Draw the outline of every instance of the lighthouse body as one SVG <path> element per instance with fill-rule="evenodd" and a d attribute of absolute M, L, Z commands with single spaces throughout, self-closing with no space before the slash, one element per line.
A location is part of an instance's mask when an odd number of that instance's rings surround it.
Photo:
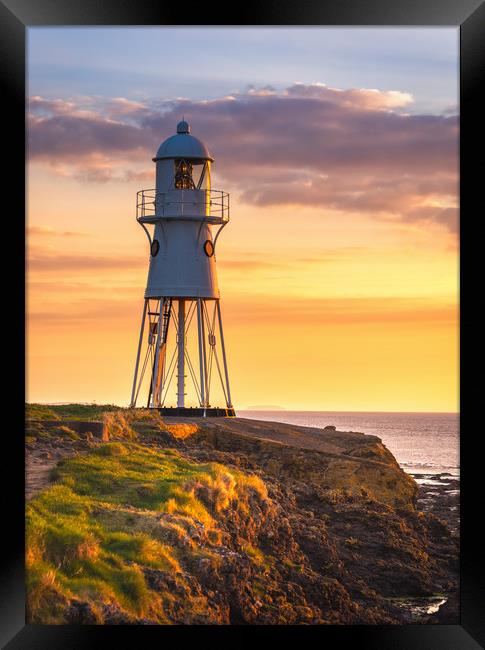
<path fill-rule="evenodd" d="M 219 297 L 215 265 L 214 259 L 206 256 L 202 249 L 204 242 L 212 239 L 210 226 L 206 225 L 199 229 L 198 224 L 177 222 L 164 225 L 157 224 L 154 237 L 161 244 L 157 256 L 151 256 L 147 285 L 145 293 L 145 298 L 168 297 L 188 297 L 214 299 Z"/>
<path fill-rule="evenodd" d="M 214 254 L 210 254 L 213 248 L 205 242 L 213 243 L 211 216 L 211 190 L 210 169 L 212 158 L 206 146 L 198 139 L 191 135 L 187 123 L 183 122 L 178 125 L 177 133 L 162 143 L 154 159 L 156 163 L 156 183 L 153 216 L 145 217 L 145 222 L 153 222 L 155 226 L 152 251 L 145 297 L 152 298 L 163 296 L 215 299 L 219 297 Z M 213 198 L 217 202 L 217 192 Z"/>
<path fill-rule="evenodd" d="M 138 377 L 145 324 L 148 314 L 148 356 L 151 360 L 151 378 L 147 406 L 164 409 L 164 393 L 168 391 L 172 377 L 167 360 L 170 321 L 174 323 L 177 361 L 177 407 L 185 412 L 185 371 L 188 366 L 195 386 L 199 410 L 212 415 L 234 414 L 231 402 L 219 300 L 220 296 L 216 273 L 215 250 L 218 235 L 229 219 L 229 194 L 211 189 L 211 164 L 213 160 L 205 144 L 191 134 L 189 124 L 183 120 L 177 126 L 177 133 L 163 142 L 153 160 L 156 164 L 155 190 L 143 190 L 137 193 L 137 221 L 144 227 L 150 242 L 150 257 L 144 307 L 131 404 L 135 406 L 147 361 L 143 365 L 142 377 Z M 217 366 L 226 402 L 225 409 L 209 407 L 212 362 Z M 188 357 L 187 337 L 191 318 L 191 309 L 197 313 L 198 362 L 199 374 Z M 222 362 L 220 365 L 217 353 L 217 343 L 222 347 Z M 152 235 L 147 229 L 153 225 Z M 218 229 L 214 237 L 213 228 Z"/>

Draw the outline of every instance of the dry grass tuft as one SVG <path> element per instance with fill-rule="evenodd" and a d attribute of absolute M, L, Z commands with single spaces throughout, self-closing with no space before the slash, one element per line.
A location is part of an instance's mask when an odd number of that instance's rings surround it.
<path fill-rule="evenodd" d="M 265 486 L 259 478 L 215 463 L 199 463 L 185 457 L 176 451 L 151 448 L 132 442 L 118 441 L 101 445 L 87 453 L 60 461 L 53 474 L 57 483 L 34 497 L 27 506 L 27 537 L 26 558 L 29 599 L 29 623 L 69 623 L 69 603 L 76 599 L 84 603 L 102 620 L 103 606 L 115 606 L 126 618 L 147 617 L 155 623 L 167 622 L 164 604 L 173 595 L 149 588 L 144 570 L 148 569 L 186 580 L 186 572 L 196 558 L 212 557 L 210 549 L 222 545 L 225 538 L 218 522 L 228 509 L 249 511 L 253 498 L 267 498 Z M 110 421 L 121 427 L 128 426 L 125 416 L 112 412 Z M 194 601 L 187 605 L 188 610 L 199 607 Z M 261 560 L 257 551 L 252 551 L 254 561 Z"/>

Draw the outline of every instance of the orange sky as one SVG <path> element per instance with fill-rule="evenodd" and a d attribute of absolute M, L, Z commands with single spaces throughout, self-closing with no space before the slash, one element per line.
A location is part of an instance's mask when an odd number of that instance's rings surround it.
<path fill-rule="evenodd" d="M 304 410 L 458 411 L 458 30 L 454 28 L 88 28 L 28 29 L 27 344 L 27 400 L 45 402 L 90 401 L 129 403 L 149 255 L 147 238 L 135 220 L 135 191 L 154 186 L 154 153 L 183 115 L 214 156 L 212 187 L 231 192 L 231 222 L 218 239 L 217 262 L 233 401 L 236 409 L 265 404 Z"/>
<path fill-rule="evenodd" d="M 458 407 L 457 382 L 457 265 L 456 236 L 437 223 L 411 224 L 317 207 L 285 206 L 258 207 L 239 201 L 233 196 L 231 222 L 219 239 L 218 264 L 233 400 L 237 408 L 270 403 L 291 409 L 338 410 L 455 411 Z M 27 397 L 29 401 L 92 401 L 128 404 L 147 267 L 147 238 L 134 220 L 133 205 L 139 182 L 93 185 L 56 175 L 38 163 L 29 164 L 28 205 L 28 298 Z M 212 171 L 217 180 L 217 160 Z"/>

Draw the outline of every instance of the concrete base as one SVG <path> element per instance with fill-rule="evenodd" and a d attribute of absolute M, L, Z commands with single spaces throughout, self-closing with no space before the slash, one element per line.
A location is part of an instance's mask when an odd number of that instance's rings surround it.
<path fill-rule="evenodd" d="M 234 417 L 236 416 L 234 408 L 229 408 L 209 407 L 205 408 L 197 407 L 190 408 L 172 407 L 162 407 L 157 409 L 162 416 L 173 417 Z"/>

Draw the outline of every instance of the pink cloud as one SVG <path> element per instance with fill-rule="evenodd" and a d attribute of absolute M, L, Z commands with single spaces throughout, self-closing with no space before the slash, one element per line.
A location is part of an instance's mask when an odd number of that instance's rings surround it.
<path fill-rule="evenodd" d="M 76 231 L 66 231 L 58 230 L 52 227 L 48 226 L 27 226 L 26 231 L 27 237 L 48 237 L 52 236 L 59 237 L 71 237 L 90 236 L 90 232 Z"/>
<path fill-rule="evenodd" d="M 147 180 L 154 173 L 149 171 L 150 160 L 161 140 L 174 132 L 175 125 L 182 114 L 192 123 L 193 133 L 207 142 L 216 160 L 215 173 L 238 191 L 243 201 L 263 205 L 295 204 L 320 206 L 345 211 L 362 211 L 376 216 L 391 215 L 404 221 L 433 221 L 453 230 L 456 226 L 458 155 L 458 120 L 456 115 L 417 115 L 404 112 L 413 99 L 409 94 L 396 90 L 357 89 L 341 90 L 318 84 L 305 85 L 298 83 L 280 92 L 270 87 L 248 89 L 245 93 L 204 101 L 179 100 L 159 103 L 157 107 L 120 98 L 100 101 L 96 113 L 94 100 L 76 105 L 70 101 L 50 101 L 37 97 L 30 101 L 32 114 L 29 129 L 29 159 L 50 163 L 63 162 L 75 167 L 72 175 L 85 182 L 106 182 L 112 180 Z M 426 205 L 432 197 L 442 207 L 429 210 Z M 146 169 L 132 167 L 146 163 Z"/>
<path fill-rule="evenodd" d="M 40 249 L 36 250 L 31 248 L 29 257 L 27 260 L 27 267 L 29 271 L 46 271 L 63 272 L 83 270 L 101 270 L 105 269 L 124 270 L 141 269 L 146 267 L 146 261 L 138 257 L 129 258 L 125 256 L 121 257 L 115 257 L 80 254 L 61 255 Z"/>

